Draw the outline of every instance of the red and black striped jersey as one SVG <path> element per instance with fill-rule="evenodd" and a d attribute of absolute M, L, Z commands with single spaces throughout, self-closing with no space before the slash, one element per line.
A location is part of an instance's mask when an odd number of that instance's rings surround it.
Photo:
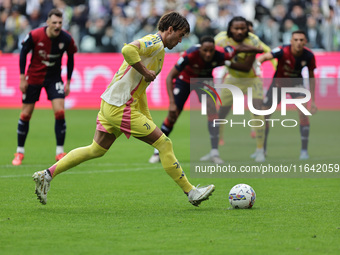
<path fill-rule="evenodd" d="M 199 52 L 200 45 L 195 45 L 197 46 L 193 46 L 183 53 L 183 54 L 177 62 L 175 66 L 176 69 L 181 72 L 178 77 L 181 81 L 182 80 L 187 83 L 190 83 L 190 78 L 212 78 L 212 72 L 215 67 L 222 66 L 225 64 L 225 60 L 229 60 L 233 58 L 236 52 L 234 48 L 230 46 L 224 48 L 216 46 L 215 49 L 215 53 L 211 61 L 207 62 L 204 61 Z"/>
<path fill-rule="evenodd" d="M 51 79 L 60 78 L 61 74 L 61 63 L 63 54 L 65 51 L 68 55 L 72 55 L 77 52 L 77 48 L 73 39 L 66 31 L 61 31 L 58 37 L 54 38 L 49 38 L 46 33 L 46 27 L 42 27 L 32 30 L 22 43 L 23 48 L 22 48 L 20 56 L 20 73 L 25 74 L 26 56 L 32 50 L 32 54 L 29 66 L 26 74 L 29 84 L 42 84 L 45 79 Z"/>
<path fill-rule="evenodd" d="M 277 78 L 302 78 L 302 69 L 307 66 L 309 72 L 313 72 L 316 67 L 315 57 L 311 50 L 305 47 L 302 54 L 300 56 L 296 57 L 292 54 L 291 49 L 291 45 L 286 45 L 275 48 L 271 52 L 273 57 L 278 59 L 278 63 L 274 77 Z"/>

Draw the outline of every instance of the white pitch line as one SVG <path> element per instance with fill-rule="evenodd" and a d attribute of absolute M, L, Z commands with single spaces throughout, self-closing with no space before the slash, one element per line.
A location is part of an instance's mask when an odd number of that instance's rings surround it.
<path fill-rule="evenodd" d="M 153 168 L 148 167 L 146 168 L 136 168 L 118 169 L 113 169 L 99 170 L 81 171 L 67 172 L 63 174 L 68 175 L 79 175 L 86 174 L 101 173 L 105 173 L 124 172 L 133 172 L 138 171 L 151 170 L 160 169 L 160 167 L 151 167 Z M 6 178 L 27 177 L 31 177 L 32 174 L 14 175 L 0 176 L 0 178 Z"/>
<path fill-rule="evenodd" d="M 87 166 L 113 166 L 111 165 L 120 166 L 129 166 L 134 165 L 138 166 L 143 165 L 150 165 L 150 163 L 114 163 L 86 163 Z M 14 166 L 11 164 L 7 164 L 5 165 L 0 165 L 0 169 L 1 167 L 5 168 L 9 168 L 22 167 L 27 168 L 25 167 L 34 168 L 42 168 L 42 169 L 46 168 L 47 165 L 45 164 L 24 164 L 20 166 Z"/>
<path fill-rule="evenodd" d="M 118 166 L 139 166 L 144 165 L 146 166 L 151 164 L 149 163 L 145 162 L 147 163 L 86 163 L 86 166 L 113 166 L 111 165 Z M 4 165 L 0 165 L 0 169 L 3 168 L 27 168 L 25 167 L 34 168 L 39 168 L 46 169 L 47 164 L 24 164 L 20 166 L 14 166 L 11 164 L 8 164 Z M 188 165 L 191 163 L 189 162 L 183 162 L 185 163 L 181 163 L 181 165 Z M 159 165 L 161 166 L 160 162 Z"/>
<path fill-rule="evenodd" d="M 133 172 L 142 171 L 153 170 L 157 170 L 157 169 L 162 171 L 163 169 L 160 163 L 159 165 L 150 167 L 150 164 L 148 163 L 146 167 L 133 168 L 119 169 L 112 169 L 98 170 L 94 170 L 84 171 L 80 170 L 71 172 L 67 172 L 63 174 L 78 175 L 86 174 L 101 173 L 106 173 L 125 172 Z M 1 176 L 0 174 L 0 178 L 5 178 L 30 177 L 34 174 L 32 173 L 33 174 L 27 174 L 11 175 L 7 175 Z M 181 165 L 187 165 L 190 163 L 185 163 Z M 112 164 L 101 164 L 103 165 L 114 165 Z M 124 164 L 127 165 L 132 165 L 130 164 Z M 100 164 L 97 164 L 97 166 L 100 165 Z M 114 166 L 117 166 L 115 163 Z M 142 164 L 137 164 L 140 165 Z"/>

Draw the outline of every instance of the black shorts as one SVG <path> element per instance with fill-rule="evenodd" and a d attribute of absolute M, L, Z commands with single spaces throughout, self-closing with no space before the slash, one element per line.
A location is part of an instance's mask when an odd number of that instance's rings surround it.
<path fill-rule="evenodd" d="M 22 103 L 27 103 L 25 104 L 34 103 L 38 101 L 39 101 L 41 90 L 43 88 L 45 88 L 46 93 L 50 101 L 54 99 L 60 98 L 64 99 L 65 97 L 64 85 L 61 79 L 55 79 L 53 80 L 46 81 L 41 85 L 33 85 L 29 84 L 27 88 L 26 93 L 22 95 Z"/>
<path fill-rule="evenodd" d="M 277 87 L 275 82 L 274 79 L 270 86 L 263 101 L 263 106 L 269 107 L 269 109 L 272 105 L 273 97 L 273 88 L 277 88 L 277 104 L 280 104 L 281 100 L 281 87 Z M 303 97 L 307 96 L 303 93 L 289 93 L 292 99 L 293 98 Z M 304 88 L 303 84 L 298 84 L 300 85 L 294 85 L 294 87 L 303 88 Z"/>
<path fill-rule="evenodd" d="M 194 90 L 197 94 L 200 103 L 201 101 L 201 96 L 202 94 L 206 94 L 207 93 L 202 90 L 198 88 L 202 88 L 202 85 L 197 86 L 197 88 L 193 87 L 195 86 L 190 86 L 190 83 L 185 82 L 177 78 L 174 87 L 173 91 L 176 107 L 177 105 L 178 110 L 182 111 L 185 104 L 192 90 Z M 214 97 L 215 97 L 215 93 L 212 92 L 209 88 L 205 87 L 205 89 L 211 92 Z"/>

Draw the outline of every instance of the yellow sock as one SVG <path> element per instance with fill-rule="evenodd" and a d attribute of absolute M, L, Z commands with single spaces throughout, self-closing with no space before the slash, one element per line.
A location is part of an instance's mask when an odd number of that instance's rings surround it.
<path fill-rule="evenodd" d="M 252 118 L 260 121 L 258 121 L 257 121 L 255 125 L 260 125 L 261 122 L 259 122 L 262 120 L 264 124 L 264 125 L 260 127 L 256 127 L 254 128 L 256 133 L 256 144 L 258 149 L 260 149 L 264 147 L 265 131 L 265 120 L 264 116 L 254 115 L 253 114 Z"/>
<path fill-rule="evenodd" d="M 107 151 L 107 149 L 104 149 L 93 140 L 93 142 L 90 146 L 82 147 L 78 148 L 71 151 L 64 157 L 59 161 L 51 167 L 49 169 L 50 173 L 53 178 L 57 175 L 87 160 L 103 156 Z"/>
<path fill-rule="evenodd" d="M 156 141 L 151 145 L 157 149 L 158 149 L 161 162 L 164 169 L 167 173 L 182 189 L 185 193 L 188 193 L 193 187 L 193 186 L 188 180 L 185 174 L 175 156 L 173 150 L 173 148 L 171 140 L 164 134 Z"/>

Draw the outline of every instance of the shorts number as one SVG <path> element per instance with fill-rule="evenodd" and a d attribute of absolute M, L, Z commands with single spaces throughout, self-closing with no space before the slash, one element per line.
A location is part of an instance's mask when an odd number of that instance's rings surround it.
<path fill-rule="evenodd" d="M 56 90 L 59 94 L 64 94 L 64 86 L 63 82 L 58 82 L 55 84 Z"/>

